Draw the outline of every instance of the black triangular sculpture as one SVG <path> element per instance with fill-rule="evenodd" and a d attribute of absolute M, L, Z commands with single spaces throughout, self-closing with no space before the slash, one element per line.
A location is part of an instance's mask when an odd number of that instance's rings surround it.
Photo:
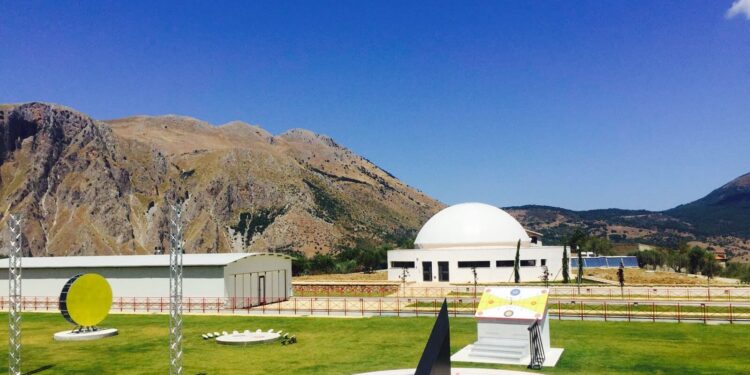
<path fill-rule="evenodd" d="M 447 301 L 445 299 L 441 308 L 416 370 L 415 375 L 451 375 L 450 344 L 450 332 Z"/>

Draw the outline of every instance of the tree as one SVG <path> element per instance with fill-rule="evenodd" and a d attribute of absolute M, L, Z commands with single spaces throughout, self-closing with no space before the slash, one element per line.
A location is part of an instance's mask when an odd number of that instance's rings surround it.
<path fill-rule="evenodd" d="M 549 277 L 550 275 L 547 265 L 543 266 L 543 272 L 540 278 L 544 283 L 546 288 L 549 288 Z"/>
<path fill-rule="evenodd" d="M 694 274 L 702 270 L 705 263 L 706 257 L 706 252 L 704 249 L 697 246 L 694 246 L 688 253 L 688 269 L 689 273 Z"/>
<path fill-rule="evenodd" d="M 515 283 L 520 283 L 520 271 L 519 267 L 520 259 L 520 246 L 521 242 L 519 238 L 517 245 L 517 249 L 515 257 L 514 266 L 514 279 Z"/>
<path fill-rule="evenodd" d="M 335 262 L 333 257 L 329 254 L 323 254 L 317 251 L 310 260 L 309 263 L 309 269 L 310 273 L 317 274 L 328 274 L 332 273 L 335 269 Z"/>
<path fill-rule="evenodd" d="M 723 269 L 722 269 L 717 273 L 723 277 L 734 278 L 739 279 L 741 283 L 745 284 L 750 283 L 750 265 L 742 263 L 734 262 L 728 262 Z"/>
<path fill-rule="evenodd" d="M 373 249 L 365 250 L 361 251 L 358 255 L 356 259 L 359 264 L 364 272 L 371 273 L 376 269 L 381 269 L 387 267 L 387 251 L 382 247 L 378 247 Z"/>
<path fill-rule="evenodd" d="M 477 290 L 477 285 L 478 277 L 477 273 L 476 268 L 474 265 L 471 269 L 473 275 L 474 291 L 474 300 L 476 300 Z"/>
<path fill-rule="evenodd" d="M 567 249 L 567 245 L 564 245 L 562 264 L 562 271 L 563 283 L 567 284 L 568 282 L 569 284 L 569 261 Z"/>
<path fill-rule="evenodd" d="M 688 261 L 687 252 L 683 253 L 678 250 L 676 251 L 670 251 L 667 256 L 667 263 L 672 270 L 677 273 L 681 272 L 688 267 Z"/>
<path fill-rule="evenodd" d="M 579 249 L 578 253 L 577 251 L 578 261 L 577 281 L 579 296 L 580 294 L 580 284 L 582 283 L 583 269 L 583 262 L 582 251 Z"/>
<path fill-rule="evenodd" d="M 682 240 L 684 241 L 680 241 L 677 248 L 678 253 L 685 255 L 687 255 L 691 248 L 690 247 L 688 243 L 689 242 Z"/>
<path fill-rule="evenodd" d="M 612 250 L 612 246 L 607 238 L 599 237 L 586 237 L 582 242 L 581 247 L 586 251 L 593 252 L 596 256 L 603 255 L 607 255 L 611 254 Z"/>
<path fill-rule="evenodd" d="M 709 288 L 710 286 L 710 281 L 720 270 L 720 266 L 713 253 L 711 252 L 705 252 L 703 268 L 702 269 L 702 274 L 707 277 L 707 282 Z"/>
<path fill-rule="evenodd" d="M 639 267 L 644 268 L 650 266 L 654 269 L 665 264 L 665 259 L 663 254 L 661 251 L 651 250 L 635 251 L 634 254 L 638 259 Z"/>
<path fill-rule="evenodd" d="M 344 261 L 336 262 L 334 266 L 334 272 L 340 274 L 347 274 L 355 272 L 356 268 L 357 268 L 357 264 L 355 260 L 346 260 L 348 261 Z"/>
<path fill-rule="evenodd" d="M 406 292 L 405 287 L 405 285 L 406 281 L 409 276 L 409 272 L 407 268 L 405 267 L 402 268 L 402 274 L 398 277 L 401 279 L 402 285 L 401 289 L 403 292 L 404 293 Z"/>
<path fill-rule="evenodd" d="M 310 268 L 310 263 L 309 259 L 305 255 L 305 254 L 300 251 L 295 251 L 290 254 L 292 257 L 292 275 L 295 276 L 303 275 L 308 273 Z"/>
<path fill-rule="evenodd" d="M 617 272 L 618 280 L 619 283 L 621 288 L 621 295 L 623 299 L 624 297 L 624 286 L 625 282 L 624 271 L 624 263 L 622 259 L 621 258 L 619 267 Z"/>
<path fill-rule="evenodd" d="M 572 252 L 578 252 L 579 248 L 583 244 L 587 237 L 586 233 L 581 230 L 580 228 L 576 228 L 574 232 L 571 235 L 566 242 L 570 245 Z"/>

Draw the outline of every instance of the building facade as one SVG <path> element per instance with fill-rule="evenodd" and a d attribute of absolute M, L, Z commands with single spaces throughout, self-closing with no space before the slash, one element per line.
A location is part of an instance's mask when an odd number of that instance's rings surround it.
<path fill-rule="evenodd" d="M 543 246 L 536 232 L 528 232 L 511 215 L 496 207 L 479 203 L 464 203 L 449 207 L 435 214 L 420 230 L 415 241 L 415 249 L 402 249 L 388 251 L 388 279 L 392 281 L 425 282 L 470 283 L 476 282 L 483 283 L 513 282 L 516 250 L 520 240 L 519 274 L 522 282 L 541 281 L 545 270 L 549 273 L 549 281 L 562 279 L 562 266 L 563 246 Z"/>
<path fill-rule="evenodd" d="M 230 254 L 183 254 L 183 298 L 225 298 L 229 306 L 244 307 L 285 300 L 291 297 L 291 258 L 285 255 L 270 253 L 234 253 Z M 169 255 L 134 255 L 130 256 L 88 256 L 23 258 L 23 295 L 30 297 L 58 297 L 66 281 L 77 274 L 96 273 L 104 276 L 111 285 L 114 298 L 145 297 L 169 297 Z M 8 259 L 2 259 L 0 265 L 0 296 L 8 296 Z"/>

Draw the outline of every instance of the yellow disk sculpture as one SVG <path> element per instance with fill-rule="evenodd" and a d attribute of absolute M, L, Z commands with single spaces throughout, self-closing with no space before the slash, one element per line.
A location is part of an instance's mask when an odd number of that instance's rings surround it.
<path fill-rule="evenodd" d="M 98 274 L 90 273 L 75 276 L 68 281 L 63 288 L 60 297 L 60 310 L 64 318 L 71 323 L 80 327 L 93 327 L 102 322 L 107 316 L 112 304 L 112 290 L 106 279 Z"/>

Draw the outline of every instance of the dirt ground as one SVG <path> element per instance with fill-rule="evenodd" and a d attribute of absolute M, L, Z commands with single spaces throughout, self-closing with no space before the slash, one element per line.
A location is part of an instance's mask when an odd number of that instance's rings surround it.
<path fill-rule="evenodd" d="M 685 285 L 706 285 L 706 278 L 679 273 L 656 271 L 648 271 L 641 269 L 625 269 L 625 280 L 626 284 L 649 284 L 658 285 L 662 284 Z M 617 281 L 617 269 L 589 269 L 585 271 L 585 275 L 592 276 L 613 281 Z M 713 279 L 710 284 L 723 284 L 721 280 Z"/>

